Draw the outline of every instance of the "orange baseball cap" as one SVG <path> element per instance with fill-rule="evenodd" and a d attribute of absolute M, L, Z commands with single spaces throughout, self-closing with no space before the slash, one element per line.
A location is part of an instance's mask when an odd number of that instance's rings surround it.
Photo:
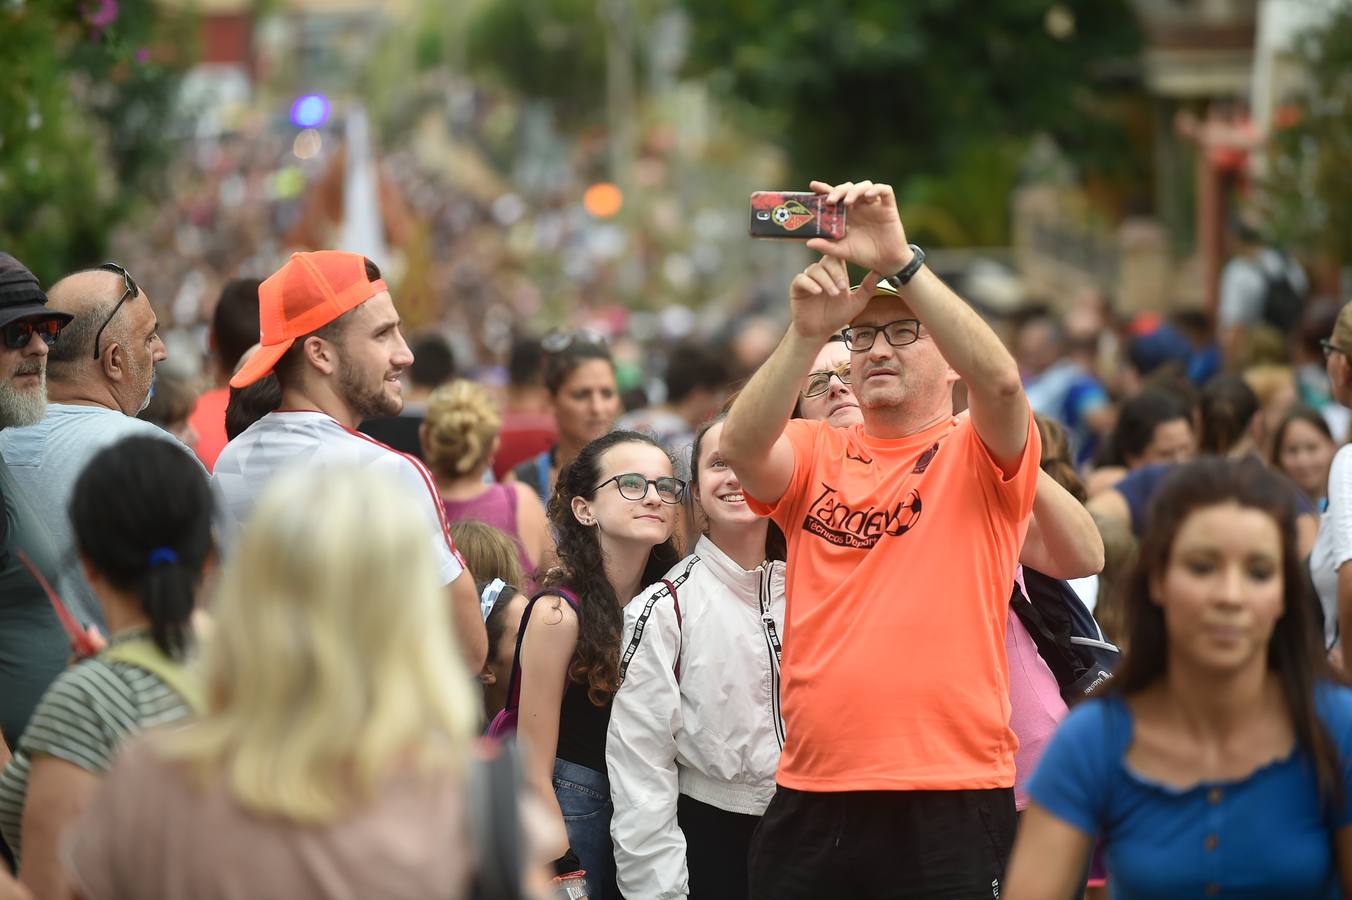
<path fill-rule="evenodd" d="M 293 254 L 284 266 L 260 284 L 259 291 L 260 347 L 229 382 L 232 387 L 243 388 L 269 374 L 294 341 L 335 320 L 377 294 L 389 290 L 382 279 L 368 281 L 363 255 L 338 251 L 316 251 Z"/>

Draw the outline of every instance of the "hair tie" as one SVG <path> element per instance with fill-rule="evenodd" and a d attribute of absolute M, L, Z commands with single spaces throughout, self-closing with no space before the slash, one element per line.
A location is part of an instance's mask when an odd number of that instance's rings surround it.
<path fill-rule="evenodd" d="M 495 578 L 484 587 L 480 597 L 481 616 L 485 622 L 489 617 L 506 584 L 501 578 Z"/>
<path fill-rule="evenodd" d="M 167 547 L 160 547 L 152 550 L 149 555 L 148 560 L 149 564 L 152 568 L 160 565 L 169 564 L 175 564 L 179 562 L 178 554 L 172 549 Z"/>

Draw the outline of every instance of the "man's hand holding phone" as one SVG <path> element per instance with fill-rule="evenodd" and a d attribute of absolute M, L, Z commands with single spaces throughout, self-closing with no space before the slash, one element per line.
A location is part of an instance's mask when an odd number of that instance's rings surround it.
<path fill-rule="evenodd" d="M 842 204 L 849 216 L 849 230 L 839 239 L 815 237 L 807 241 L 808 249 L 867 268 L 885 277 L 900 271 L 910 260 L 912 255 L 899 214 L 893 189 L 890 185 L 865 181 L 835 185 L 813 180 L 811 187 L 816 193 L 825 195 L 825 204 Z"/>

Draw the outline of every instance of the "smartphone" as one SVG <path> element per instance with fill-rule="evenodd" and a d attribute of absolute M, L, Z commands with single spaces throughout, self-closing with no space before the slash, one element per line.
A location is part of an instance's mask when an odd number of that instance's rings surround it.
<path fill-rule="evenodd" d="M 804 240 L 815 237 L 838 239 L 844 237 L 846 230 L 846 208 L 840 203 L 829 204 L 825 202 L 826 195 L 809 192 L 757 191 L 751 194 L 750 202 L 751 210 L 749 232 L 752 237 Z"/>

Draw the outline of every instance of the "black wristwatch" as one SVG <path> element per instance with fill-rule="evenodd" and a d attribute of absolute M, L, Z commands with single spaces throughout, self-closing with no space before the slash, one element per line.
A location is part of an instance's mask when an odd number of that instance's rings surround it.
<path fill-rule="evenodd" d="M 911 280 L 925 262 L 925 252 L 917 245 L 913 243 L 908 245 L 914 254 L 911 261 L 900 271 L 883 279 L 899 290 Z"/>

